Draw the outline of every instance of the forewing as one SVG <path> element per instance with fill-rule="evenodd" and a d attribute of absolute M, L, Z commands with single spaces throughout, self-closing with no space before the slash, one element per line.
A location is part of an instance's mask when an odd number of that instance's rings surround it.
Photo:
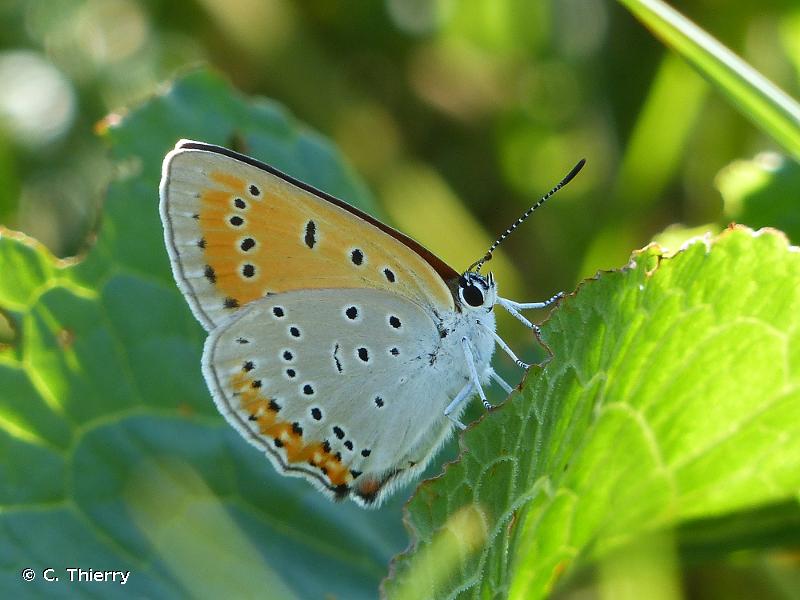
<path fill-rule="evenodd" d="M 252 159 L 215 146 L 183 141 L 165 158 L 160 191 L 162 220 L 174 274 L 196 317 L 209 331 L 243 306 L 266 295 L 300 289 L 343 288 L 370 288 L 386 290 L 435 309 L 453 309 L 453 299 L 445 280 L 458 274 L 414 241 L 343 203 Z"/>
<path fill-rule="evenodd" d="M 342 498 L 355 490 L 354 499 L 365 505 L 380 499 L 386 483 L 409 469 L 420 470 L 451 427 L 442 415 L 444 391 L 429 359 L 441 338 L 432 319 L 412 302 L 383 290 L 356 290 L 324 290 L 285 292 L 255 302 L 208 337 L 203 358 L 204 373 L 220 410 L 248 441 L 265 451 L 280 472 L 306 477 L 326 492 Z"/>

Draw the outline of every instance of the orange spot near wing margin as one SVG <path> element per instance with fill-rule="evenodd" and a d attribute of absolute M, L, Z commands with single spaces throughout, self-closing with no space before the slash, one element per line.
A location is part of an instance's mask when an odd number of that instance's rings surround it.
<path fill-rule="evenodd" d="M 305 444 L 302 435 L 291 423 L 277 419 L 277 412 L 271 408 L 270 399 L 264 397 L 259 388 L 253 388 L 253 380 L 240 371 L 231 376 L 230 385 L 239 396 L 241 409 L 254 416 L 261 434 L 274 440 L 276 448 L 284 449 L 287 463 L 309 463 L 319 468 L 329 481 L 332 488 L 351 483 L 354 479 L 348 468 L 341 460 L 340 456 L 326 449 L 323 442 L 315 441 Z"/>

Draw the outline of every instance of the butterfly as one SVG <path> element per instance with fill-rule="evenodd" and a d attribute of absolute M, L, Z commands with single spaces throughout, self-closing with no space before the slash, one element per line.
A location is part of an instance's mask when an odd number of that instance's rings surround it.
<path fill-rule="evenodd" d="M 393 490 L 420 474 L 456 427 L 464 429 L 459 417 L 468 400 L 477 393 L 486 409 L 491 407 L 482 388 L 493 380 L 509 394 L 513 389 L 490 366 L 496 344 L 521 367 L 528 368 L 496 333 L 493 308 L 498 304 L 531 329 L 538 330 L 520 311 L 549 307 L 563 295 L 558 294 L 543 302 L 519 303 L 500 297 L 494 275 L 479 272 L 499 244 L 530 214 L 578 173 L 584 161 L 501 235 L 482 258 L 460 274 L 414 240 L 348 204 L 252 158 L 215 145 L 182 139 L 164 159 L 160 192 L 160 213 L 173 274 L 194 315 L 208 332 L 202 356 L 202 371 L 219 411 L 244 438 L 265 453 L 279 473 L 306 478 L 331 499 L 350 498 L 363 507 L 377 507 Z"/>

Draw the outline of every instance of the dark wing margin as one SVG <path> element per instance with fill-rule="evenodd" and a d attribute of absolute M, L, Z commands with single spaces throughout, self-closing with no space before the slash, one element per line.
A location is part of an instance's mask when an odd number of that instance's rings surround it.
<path fill-rule="evenodd" d="M 301 189 L 337 206 L 366 221 L 399 241 L 411 249 L 424 259 L 440 276 L 447 283 L 458 279 L 459 273 L 418 242 L 411 238 L 342 200 L 297 179 L 265 163 L 221 146 L 194 141 L 182 140 L 177 144 L 176 149 L 186 149 L 206 151 L 220 154 L 247 164 L 271 174 Z"/>

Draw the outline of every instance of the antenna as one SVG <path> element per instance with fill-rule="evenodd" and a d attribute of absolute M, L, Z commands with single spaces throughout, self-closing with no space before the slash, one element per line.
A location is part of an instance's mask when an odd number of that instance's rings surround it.
<path fill-rule="evenodd" d="M 538 201 L 528 209 L 508 228 L 495 240 L 483 257 L 471 265 L 466 272 L 472 271 L 479 272 L 485 262 L 491 260 L 493 251 L 523 222 L 537 209 L 541 206 L 551 197 L 574 178 L 583 167 L 586 161 L 585 159 L 581 159 L 561 181 Z"/>

